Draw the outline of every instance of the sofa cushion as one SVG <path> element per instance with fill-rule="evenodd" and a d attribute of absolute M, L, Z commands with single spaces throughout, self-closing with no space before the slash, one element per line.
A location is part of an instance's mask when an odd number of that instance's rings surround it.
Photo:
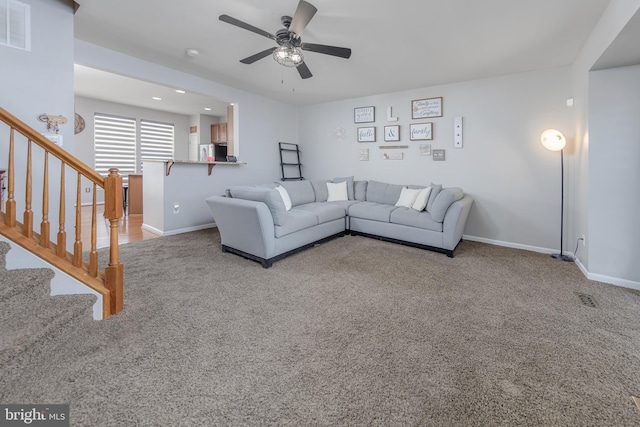
<path fill-rule="evenodd" d="M 279 192 L 273 188 L 256 187 L 246 186 L 234 186 L 229 189 L 230 194 L 234 198 L 256 201 L 265 203 L 272 214 L 275 225 L 283 225 L 289 216 Z"/>
<path fill-rule="evenodd" d="M 390 222 L 391 212 L 398 208 L 392 204 L 384 204 L 366 201 L 367 202 L 359 202 L 354 204 L 349 207 L 349 215 L 352 217 L 385 222 Z"/>
<path fill-rule="evenodd" d="M 335 201 L 348 200 L 347 182 L 342 181 L 344 182 L 336 183 L 327 182 L 326 184 L 328 192 L 328 196 L 327 201 L 332 202 L 330 201 Z"/>
<path fill-rule="evenodd" d="M 408 208 L 412 207 L 417 197 L 421 190 L 419 189 L 411 189 L 404 187 L 401 192 L 400 196 L 394 206 L 402 207 L 406 207 Z"/>
<path fill-rule="evenodd" d="M 418 194 L 414 203 L 411 207 L 416 210 L 418 211 L 422 211 L 426 208 L 431 191 L 431 187 L 425 187 L 427 188 L 422 188 Z"/>
<path fill-rule="evenodd" d="M 403 186 L 375 181 L 369 181 L 366 190 L 366 201 L 380 203 L 390 205 L 394 205 L 398 199 L 402 190 Z"/>
<path fill-rule="evenodd" d="M 366 191 L 368 182 L 366 181 L 355 181 L 354 184 L 354 199 L 360 201 L 366 201 Z"/>
<path fill-rule="evenodd" d="M 329 182 L 326 180 L 317 180 L 313 181 L 310 181 L 315 195 L 315 202 L 326 202 L 328 197 L 328 192 L 326 183 Z"/>
<path fill-rule="evenodd" d="M 391 213 L 390 222 L 396 224 L 420 228 L 433 231 L 442 232 L 443 228 L 442 222 L 438 222 L 433 219 L 430 213 L 424 211 L 420 211 L 410 208 L 398 208 Z"/>
<path fill-rule="evenodd" d="M 295 206 L 316 201 L 315 200 L 315 194 L 312 186 L 309 181 L 299 180 L 301 181 L 284 181 L 279 184 L 286 189 L 291 199 L 292 206 Z"/>
<path fill-rule="evenodd" d="M 274 226 L 274 232 L 276 239 L 298 231 L 318 225 L 318 219 L 316 215 L 310 212 L 303 211 L 296 208 L 289 211 L 289 217 L 285 224 Z"/>
<path fill-rule="evenodd" d="M 447 188 L 441 190 L 437 196 L 431 208 L 430 212 L 432 217 L 435 221 L 442 222 L 444 219 L 446 212 L 452 203 L 462 198 L 464 194 L 461 188 Z"/>
<path fill-rule="evenodd" d="M 333 179 L 333 182 L 336 183 L 343 182 L 347 182 L 347 194 L 348 200 L 353 200 L 355 199 L 354 194 L 354 178 L 355 177 L 352 176 L 348 177 L 338 177 Z"/>
<path fill-rule="evenodd" d="M 285 188 L 281 186 L 277 186 L 275 189 L 278 191 L 281 196 L 286 209 L 288 212 L 292 207 L 292 202 L 288 192 Z"/>
<path fill-rule="evenodd" d="M 427 212 L 431 212 L 431 209 L 434 202 L 437 196 L 441 190 L 443 185 L 439 184 L 433 184 L 433 183 L 429 186 L 431 187 L 431 191 L 428 202 L 426 208 Z"/>
<path fill-rule="evenodd" d="M 332 202 L 327 203 L 325 202 L 315 202 L 297 206 L 293 210 L 300 210 L 310 212 L 316 215 L 318 219 L 318 223 L 320 224 L 338 219 L 344 218 L 346 214 L 345 208 Z"/>

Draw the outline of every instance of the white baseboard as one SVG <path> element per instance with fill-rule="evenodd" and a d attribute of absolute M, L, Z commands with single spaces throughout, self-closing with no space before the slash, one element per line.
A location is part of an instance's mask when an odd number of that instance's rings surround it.
<path fill-rule="evenodd" d="M 632 289 L 640 290 L 640 282 L 637 282 L 619 278 L 593 273 L 589 272 L 579 259 L 575 258 L 575 263 L 583 274 L 587 279 Z M 496 240 L 464 235 L 463 240 L 475 241 L 500 246 L 531 251 L 546 254 L 558 253 L 558 249 L 554 249 L 544 248 Z M 564 254 L 575 257 L 572 252 L 564 251 Z"/>
<path fill-rule="evenodd" d="M 151 232 L 160 236 L 167 236 L 185 233 L 195 231 L 212 228 L 216 227 L 215 223 L 209 223 L 190 227 L 179 229 L 167 231 L 163 231 L 156 228 L 143 223 L 141 228 Z"/>
<path fill-rule="evenodd" d="M 492 244 L 493 245 L 518 249 L 526 250 L 541 253 L 548 254 L 557 253 L 558 249 L 545 248 L 515 243 L 484 238 L 480 237 L 471 236 L 463 235 L 463 240 L 476 241 L 482 243 Z"/>
<path fill-rule="evenodd" d="M 640 282 L 633 281 L 594 273 L 589 272 L 579 259 L 576 259 L 575 262 L 578 267 L 585 276 L 590 280 L 601 282 L 631 289 L 640 290 Z"/>

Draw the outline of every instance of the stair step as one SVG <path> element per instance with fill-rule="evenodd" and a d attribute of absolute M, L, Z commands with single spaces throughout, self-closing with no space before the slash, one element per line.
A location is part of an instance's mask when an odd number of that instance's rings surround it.
<path fill-rule="evenodd" d="M 51 291 L 50 281 L 54 277 L 55 273 L 51 269 L 45 268 L 28 268 L 22 269 L 0 271 L 0 307 L 11 299 L 23 294 L 32 299 L 40 300 L 47 297 Z"/>
<path fill-rule="evenodd" d="M 0 271 L 2 271 L 6 270 L 6 255 L 12 247 L 7 243 L 3 241 L 1 242 L 0 243 Z"/>
<path fill-rule="evenodd" d="M 82 295 L 62 295 L 52 296 L 45 300 L 37 302 L 13 304 L 0 312 L 0 324 L 2 324 L 2 332 L 0 336 L 0 365 L 6 364 L 9 360 L 14 359 L 25 353 L 35 344 L 53 335 L 60 334 L 65 328 L 74 327 L 72 323 L 83 322 L 91 318 L 92 308 L 96 300 L 94 295 L 84 294 Z"/>

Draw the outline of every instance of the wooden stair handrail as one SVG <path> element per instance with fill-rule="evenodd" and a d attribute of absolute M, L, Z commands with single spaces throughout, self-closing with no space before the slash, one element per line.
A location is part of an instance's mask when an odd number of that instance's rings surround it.
<path fill-rule="evenodd" d="M 7 178 L 7 200 L 4 212 L 0 212 L 0 234 L 68 274 L 95 291 L 102 295 L 103 310 L 103 319 L 123 310 L 123 266 L 119 260 L 118 234 L 119 222 L 123 215 L 123 191 L 122 178 L 116 168 L 109 169 L 109 176 L 104 177 L 81 161 L 49 140 L 26 124 L 0 107 L 0 119 L 10 127 Z M 96 245 L 96 191 L 98 187 L 104 188 L 104 216 L 110 223 L 110 251 L 109 262 L 103 272 L 99 272 Z M 23 223 L 16 221 L 15 164 L 15 132 L 22 135 L 27 141 L 27 150 Z M 49 154 L 60 161 L 59 229 L 56 243 L 51 242 L 49 218 Z M 81 184 L 83 176 L 93 183 L 91 245 L 87 264 L 82 258 L 81 221 Z M 34 230 L 32 206 L 33 164 L 32 148 L 33 144 L 44 150 L 42 198 L 42 221 L 39 228 L 39 233 Z M 67 166 L 77 173 L 75 201 L 75 226 L 73 254 L 67 252 L 66 245 L 65 214 L 66 210 L 65 183 L 65 170 Z"/>
<path fill-rule="evenodd" d="M 93 169 L 63 149 L 53 143 L 41 134 L 1 107 L 0 108 L 0 119 L 24 136 L 38 145 L 73 169 L 81 173 L 86 178 L 104 188 L 105 178 Z"/>

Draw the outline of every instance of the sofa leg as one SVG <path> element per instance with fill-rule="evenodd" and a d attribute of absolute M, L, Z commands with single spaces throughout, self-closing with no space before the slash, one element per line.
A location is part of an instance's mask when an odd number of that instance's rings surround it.
<path fill-rule="evenodd" d="M 453 258 L 454 256 L 454 252 L 452 251 L 446 251 L 446 254 L 449 258 Z"/>
<path fill-rule="evenodd" d="M 226 246 L 224 245 L 222 245 L 221 249 L 223 253 L 227 253 L 228 251 Z"/>
<path fill-rule="evenodd" d="M 262 260 L 261 263 L 262 267 L 266 269 L 272 267 L 273 263 L 272 261 L 268 260 Z"/>

